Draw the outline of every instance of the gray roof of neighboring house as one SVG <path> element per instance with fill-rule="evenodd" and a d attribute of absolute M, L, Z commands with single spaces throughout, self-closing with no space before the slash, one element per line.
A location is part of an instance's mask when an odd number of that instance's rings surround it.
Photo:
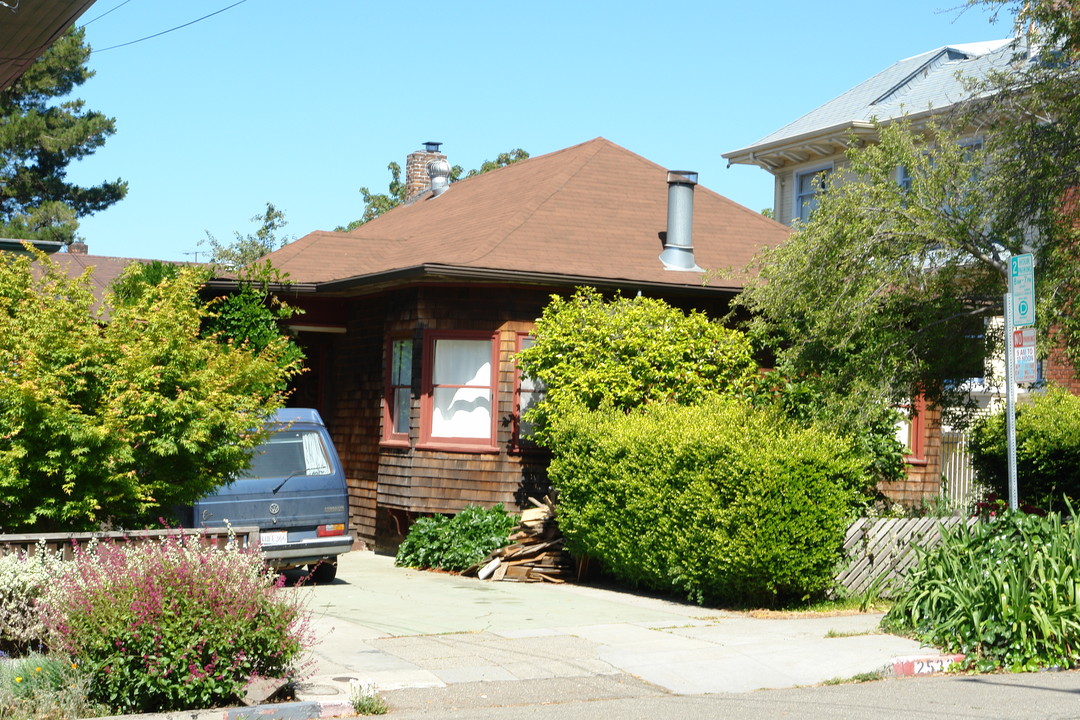
<path fill-rule="evenodd" d="M 746 162 L 753 151 L 812 137 L 817 134 L 840 131 L 859 124 L 869 125 L 875 120 L 886 120 L 906 115 L 911 116 L 944 109 L 970 97 L 964 81 L 984 77 L 993 70 L 1007 69 L 1017 52 L 1014 39 L 1004 39 L 984 42 L 946 46 L 899 61 L 839 96 L 743 149 L 723 154 L 733 162 Z"/>

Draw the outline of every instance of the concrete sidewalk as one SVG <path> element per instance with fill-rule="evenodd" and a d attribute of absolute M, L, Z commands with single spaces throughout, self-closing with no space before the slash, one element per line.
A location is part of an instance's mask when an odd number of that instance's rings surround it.
<path fill-rule="evenodd" d="M 373 680 L 397 707 L 446 706 L 447 698 L 467 695 L 504 704 L 540 704 L 557 701 L 643 697 L 671 694 L 741 693 L 764 688 L 790 688 L 880 671 L 900 656 L 927 656 L 927 650 L 913 641 L 877 632 L 880 614 L 765 618 L 698 607 L 632 593 L 583 586 L 486 582 L 452 575 L 395 568 L 391 557 L 365 552 L 344 555 L 334 584 L 299 588 L 312 610 L 318 643 L 311 655 L 311 677 L 300 686 L 300 700 L 320 702 L 325 714 L 347 713 L 349 679 Z"/>

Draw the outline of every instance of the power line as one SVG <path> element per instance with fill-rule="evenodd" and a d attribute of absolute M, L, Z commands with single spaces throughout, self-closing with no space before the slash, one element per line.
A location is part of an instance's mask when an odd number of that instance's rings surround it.
<path fill-rule="evenodd" d="M 124 0 L 120 4 L 86 22 L 82 26 L 84 27 L 106 16 L 131 1 L 132 0 Z"/>
<path fill-rule="evenodd" d="M 226 11 L 241 4 L 247 0 L 240 0 L 230 5 L 191 21 L 157 33 L 131 41 L 92 51 L 98 53 L 131 45 L 164 35 L 194 24 Z"/>

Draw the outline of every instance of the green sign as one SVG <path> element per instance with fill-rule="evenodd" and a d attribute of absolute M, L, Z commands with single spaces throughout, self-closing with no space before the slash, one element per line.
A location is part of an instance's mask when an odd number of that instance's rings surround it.
<path fill-rule="evenodd" d="M 1011 257 L 1010 262 L 1009 288 L 1014 328 L 1029 326 L 1035 325 L 1035 305 L 1034 274 L 1033 269 L 1034 263 L 1032 254 L 1024 254 Z"/>

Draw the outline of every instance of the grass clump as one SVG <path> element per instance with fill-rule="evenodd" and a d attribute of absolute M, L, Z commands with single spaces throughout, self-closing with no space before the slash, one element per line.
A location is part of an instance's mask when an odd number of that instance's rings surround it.
<path fill-rule="evenodd" d="M 383 698 L 379 696 L 374 681 L 361 681 L 353 678 L 350 682 L 350 702 L 356 715 L 383 715 L 389 711 L 389 707 Z"/>
<path fill-rule="evenodd" d="M 492 551 L 509 544 L 509 536 L 517 522 L 516 517 L 507 513 L 500 503 L 488 509 L 473 505 L 467 506 L 455 516 L 436 515 L 419 519 L 411 527 L 408 535 L 399 547 L 395 561 L 398 566 L 462 571 L 486 558 Z"/>
<path fill-rule="evenodd" d="M 917 567 L 909 572 L 882 624 L 888 630 L 912 636 L 924 643 L 967 656 L 964 666 L 980 671 L 1030 671 L 1043 668 L 1073 668 L 1080 665 L 1080 587 L 1075 570 L 1080 564 L 1080 524 L 1054 513 L 1043 516 L 1009 512 L 983 523 L 944 531 L 942 543 L 922 553 Z"/>

